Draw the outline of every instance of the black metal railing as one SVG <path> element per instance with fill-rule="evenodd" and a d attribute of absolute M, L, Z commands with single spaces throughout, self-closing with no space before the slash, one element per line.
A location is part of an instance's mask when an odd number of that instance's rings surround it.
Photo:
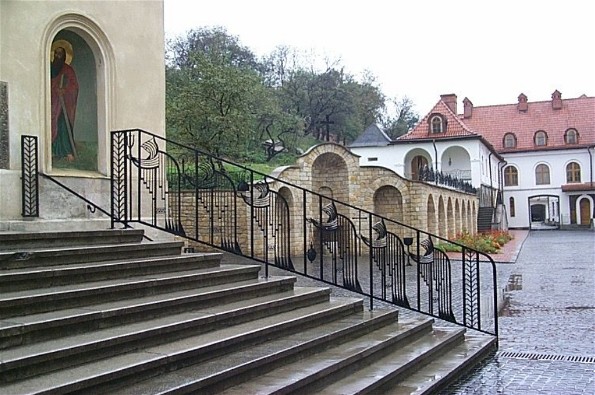
<path fill-rule="evenodd" d="M 86 203 L 87 210 L 91 213 L 99 212 L 111 218 L 111 213 L 80 194 L 71 188 L 49 175 L 39 172 L 38 165 L 39 161 L 38 156 L 38 136 L 23 135 L 21 141 L 22 175 L 21 174 L 22 200 L 22 217 L 40 217 L 39 202 L 39 178 L 40 176 L 55 184 Z M 143 235 L 143 238 L 152 241 L 150 237 Z M 125 227 L 130 228 L 128 224 L 124 224 Z"/>
<path fill-rule="evenodd" d="M 21 215 L 24 217 L 39 217 L 39 184 L 38 161 L 38 141 L 36 136 L 23 135 L 21 139 L 21 185 L 22 189 L 21 194 L 21 203 L 22 210 Z"/>
<path fill-rule="evenodd" d="M 139 129 L 112 132 L 111 145 L 111 215 L 113 223 L 140 223 L 264 263 L 267 277 L 270 265 L 359 293 L 369 298 L 372 309 L 375 301 L 384 301 L 494 335 L 498 333 L 496 270 L 493 259 L 488 255 L 379 215 L 233 163 Z M 446 243 L 459 246 L 459 253 L 445 253 L 439 247 Z"/>
<path fill-rule="evenodd" d="M 455 175 L 438 171 L 426 166 L 419 169 L 419 175 L 418 179 L 421 181 L 430 182 L 440 185 L 446 186 L 465 192 L 473 194 L 477 194 L 477 189 L 468 182 L 460 178 Z"/>

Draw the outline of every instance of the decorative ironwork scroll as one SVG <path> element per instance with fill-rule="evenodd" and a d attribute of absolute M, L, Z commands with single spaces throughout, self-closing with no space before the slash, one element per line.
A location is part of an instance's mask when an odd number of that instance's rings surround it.
<path fill-rule="evenodd" d="M 361 286 L 358 280 L 358 266 L 357 261 L 358 251 L 357 240 L 358 238 L 355 226 L 346 216 L 338 213 L 335 204 L 332 202 L 321 208 L 321 213 L 325 213 L 327 217 L 324 221 L 311 218 L 306 219 L 311 223 L 320 231 L 320 244 L 324 246 L 331 256 L 331 267 L 334 283 L 337 283 L 337 275 L 342 275 L 343 284 L 346 288 L 358 292 L 362 292 Z M 323 262 L 323 253 L 319 259 Z M 321 263 L 321 271 L 323 270 Z"/>
<path fill-rule="evenodd" d="M 406 272 L 407 256 L 403 242 L 398 236 L 393 233 L 387 231 L 385 222 L 382 220 L 373 225 L 371 229 L 375 232 L 375 236 L 372 240 L 362 235 L 360 236 L 362 240 L 372 250 L 372 257 L 381 273 L 381 282 L 384 286 L 387 282 L 391 291 L 392 302 L 402 307 L 411 308 L 406 293 Z M 382 286 L 382 296 L 386 299 L 386 287 Z"/>
<path fill-rule="evenodd" d="M 450 260 L 444 252 L 435 248 L 431 238 L 427 238 L 420 242 L 420 246 L 424 249 L 424 253 L 419 256 L 415 254 L 411 254 L 411 258 L 419 264 L 419 272 L 427 287 L 429 312 L 433 313 L 434 309 L 434 300 L 438 300 L 438 316 L 442 319 L 454 322 L 456 321 L 452 308 L 452 286 L 451 265 Z"/>

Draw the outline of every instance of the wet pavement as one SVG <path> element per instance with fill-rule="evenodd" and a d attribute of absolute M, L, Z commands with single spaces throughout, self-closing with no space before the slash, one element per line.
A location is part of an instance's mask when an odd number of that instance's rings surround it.
<path fill-rule="evenodd" d="M 499 280 L 509 279 L 506 293 L 508 304 L 501 314 L 499 322 L 500 335 L 498 353 L 441 393 L 448 394 L 595 394 L 595 233 L 591 231 L 556 231 L 531 231 L 525 241 L 514 264 L 498 264 Z"/>
<path fill-rule="evenodd" d="M 507 302 L 499 317 L 499 348 L 495 354 L 480 365 L 444 390 L 440 394 L 595 394 L 595 232 L 587 230 L 568 231 L 564 230 L 514 231 L 515 240 L 504 247 L 501 253 L 493 255 L 497 268 L 499 289 L 504 289 Z M 334 296 L 355 296 L 348 291 L 330 285 Z M 306 286 L 321 285 L 313 280 L 298 276 L 298 285 Z M 270 275 L 287 275 L 288 273 L 271 267 Z M 405 317 L 416 313 L 400 309 L 400 316 Z M 223 261 L 235 261 L 237 257 L 228 257 Z M 375 302 L 375 306 L 382 306 L 382 302 Z"/>

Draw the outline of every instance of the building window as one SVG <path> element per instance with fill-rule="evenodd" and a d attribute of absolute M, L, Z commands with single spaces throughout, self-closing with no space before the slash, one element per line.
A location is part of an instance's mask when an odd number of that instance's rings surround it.
<path fill-rule="evenodd" d="M 567 183 L 580 183 L 581 179 L 581 175 L 580 166 L 579 164 L 575 162 L 570 162 L 566 167 L 566 175 Z"/>
<path fill-rule="evenodd" d="M 569 129 L 565 132 L 565 143 L 568 144 L 578 144 L 578 138 L 579 140 L 578 131 L 575 129 L 571 129 L 573 128 Z"/>
<path fill-rule="evenodd" d="M 368 160 L 370 162 L 378 161 L 378 158 L 376 157 L 369 157 Z"/>
<path fill-rule="evenodd" d="M 513 166 L 507 166 L 504 170 L 504 185 L 507 186 L 518 186 L 518 170 Z"/>
<path fill-rule="evenodd" d="M 517 143 L 516 136 L 512 133 L 507 133 L 504 137 L 504 139 L 503 144 L 504 148 L 516 148 Z"/>
<path fill-rule="evenodd" d="M 546 146 L 547 144 L 547 135 L 545 131 L 539 130 L 541 131 L 537 131 L 534 136 L 534 142 L 535 146 Z"/>
<path fill-rule="evenodd" d="M 511 217 L 515 217 L 515 204 L 514 197 L 510 197 L 509 199 L 509 203 L 510 215 Z"/>
<path fill-rule="evenodd" d="M 444 129 L 443 126 L 443 120 L 441 116 L 440 115 L 436 115 L 431 118 L 431 132 L 435 134 L 438 133 L 442 133 Z"/>
<path fill-rule="evenodd" d="M 550 184 L 550 171 L 548 166 L 544 164 L 541 164 L 536 167 L 535 171 L 535 175 L 536 185 L 546 185 Z"/>

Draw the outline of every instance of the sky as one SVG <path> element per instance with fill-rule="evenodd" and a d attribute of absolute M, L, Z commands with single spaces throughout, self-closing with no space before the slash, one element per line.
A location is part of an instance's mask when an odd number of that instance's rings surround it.
<path fill-rule="evenodd" d="M 258 56 L 267 55 L 280 45 L 292 47 L 300 51 L 311 52 L 340 62 L 348 73 L 358 77 L 366 70 L 374 75 L 382 92 L 389 97 L 409 97 L 414 103 L 414 109 L 422 116 L 429 112 L 443 94 L 457 94 L 459 112 L 463 108 L 462 101 L 466 96 L 477 106 L 516 103 L 519 95 L 524 92 L 529 101 L 548 101 L 557 88 L 565 99 L 582 95 L 595 96 L 595 0 L 416 0 L 402 1 L 380 0 L 357 1 L 313 0 L 286 1 L 280 0 L 164 0 L 164 23 L 166 39 L 183 35 L 193 28 L 221 26 Z"/>

